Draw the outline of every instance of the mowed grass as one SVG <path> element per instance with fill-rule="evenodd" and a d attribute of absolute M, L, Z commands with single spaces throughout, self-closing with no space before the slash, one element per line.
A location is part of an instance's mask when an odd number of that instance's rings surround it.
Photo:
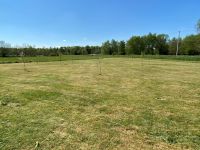
<path fill-rule="evenodd" d="M 97 55 L 91 56 L 93 55 L 62 55 L 60 56 L 43 56 L 27 57 L 29 56 L 21 57 L 0 57 L 0 64 L 17 63 L 21 63 L 25 62 L 26 63 L 35 62 L 39 63 L 37 62 L 47 62 L 60 61 L 64 61 L 79 60 L 83 60 L 96 59 L 100 57 Z M 105 56 L 108 57 L 110 56 Z"/>
<path fill-rule="evenodd" d="M 143 55 L 145 56 L 137 55 L 102 55 L 99 54 L 95 55 L 70 55 L 52 56 L 43 56 L 27 57 L 29 56 L 21 57 L 0 57 L 0 64 L 18 63 L 24 63 L 22 62 L 28 63 L 35 62 L 39 63 L 40 62 L 46 62 L 61 61 L 65 61 L 82 60 L 99 59 L 99 57 L 110 58 L 139 58 L 144 57 L 142 58 L 148 59 L 173 60 L 178 61 L 176 60 L 183 61 L 200 61 L 200 56 L 198 55 L 194 56 L 182 55 L 177 56 L 173 55 Z"/>
<path fill-rule="evenodd" d="M 4 150 L 17 149 L 31 150 L 32 149 L 51 150 L 98 149 L 159 149 L 200 149 L 200 63 L 195 62 L 160 60 L 155 59 L 123 58 L 107 58 L 101 60 L 102 75 L 99 75 L 99 60 L 94 59 L 90 60 L 79 60 L 58 62 L 36 63 L 28 63 L 24 71 L 23 64 L 6 64 L 0 65 L 0 149 Z"/>

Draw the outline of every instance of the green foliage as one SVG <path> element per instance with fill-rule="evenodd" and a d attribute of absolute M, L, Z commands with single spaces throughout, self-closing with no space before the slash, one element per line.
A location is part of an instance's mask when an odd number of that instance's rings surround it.
<path fill-rule="evenodd" d="M 0 48 L 0 55 L 1 57 L 5 57 L 8 56 L 8 49 L 4 48 Z"/>
<path fill-rule="evenodd" d="M 153 54 L 151 55 L 156 54 L 158 53 L 158 52 L 156 48 L 157 47 L 156 43 L 157 45 L 157 35 L 155 34 L 149 33 L 149 34 L 143 37 L 145 44 L 145 53 L 148 54 Z"/>
<path fill-rule="evenodd" d="M 119 50 L 118 46 L 118 42 L 113 39 L 111 42 L 111 48 L 112 54 L 116 55 L 119 54 L 118 48 Z"/>
<path fill-rule="evenodd" d="M 111 46 L 110 41 L 107 41 L 103 43 L 101 49 L 102 49 L 102 53 L 107 55 L 111 55 L 112 54 L 112 50 Z"/>
<path fill-rule="evenodd" d="M 130 38 L 127 42 L 126 48 L 127 52 L 127 54 L 140 54 L 145 50 L 144 39 L 142 37 L 138 36 L 134 36 Z"/>
<path fill-rule="evenodd" d="M 120 45 L 120 43 L 118 41 L 114 40 L 110 41 L 112 42 L 108 41 L 107 41 L 103 43 L 101 49 L 102 49 L 102 53 L 106 55 L 117 55 L 121 53 L 118 51 L 122 51 L 123 52 L 124 51 L 123 46 L 124 45 Z"/>
<path fill-rule="evenodd" d="M 177 38 L 172 38 L 169 42 L 169 50 L 168 54 L 171 55 L 176 55 L 177 47 Z M 181 46 L 181 41 L 180 44 Z"/>
<path fill-rule="evenodd" d="M 84 50 L 86 52 L 88 53 L 86 54 L 92 54 L 92 48 L 91 47 L 87 45 Z"/>
<path fill-rule="evenodd" d="M 152 54 L 152 55 L 156 54 L 160 54 L 164 55 L 168 54 L 168 35 L 163 34 L 159 34 L 159 35 L 149 33 L 148 35 L 142 36 L 134 36 L 128 40 L 127 45 L 127 53 L 130 54 L 141 54 L 143 53 L 148 54 Z"/>
<path fill-rule="evenodd" d="M 120 41 L 118 44 L 118 55 L 125 55 L 126 53 L 125 49 L 126 45 L 127 44 L 123 41 Z"/>
<path fill-rule="evenodd" d="M 20 56 L 20 54 L 23 50 L 25 56 L 36 56 L 40 55 L 45 56 L 59 56 L 60 54 L 67 55 L 79 55 L 96 54 L 100 54 L 100 47 L 98 46 L 90 46 L 82 47 L 78 46 L 74 46 L 72 47 L 68 47 L 52 48 L 53 47 L 47 48 L 36 48 L 32 47 L 24 48 L 9 48 L 1 47 L 0 50 L 0 57 L 16 56 Z"/>
<path fill-rule="evenodd" d="M 200 55 L 200 34 L 196 35 L 192 35 L 188 36 L 185 38 L 183 40 L 182 44 L 181 49 L 183 52 L 183 54 L 196 55 Z"/>
<path fill-rule="evenodd" d="M 158 36 L 157 34 L 156 41 L 157 39 L 156 44 L 156 49 L 159 53 L 159 54 L 163 55 L 167 55 L 169 51 L 168 52 L 169 46 L 168 44 L 169 36 L 165 34 L 159 34 Z"/>

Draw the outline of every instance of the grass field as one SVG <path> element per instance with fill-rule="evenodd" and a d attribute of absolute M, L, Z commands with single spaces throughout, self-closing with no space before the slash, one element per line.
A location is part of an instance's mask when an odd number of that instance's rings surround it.
<path fill-rule="evenodd" d="M 19 57 L 0 57 L 0 64 L 15 63 L 23 63 L 23 58 L 25 63 L 36 62 L 48 62 L 59 61 L 80 60 L 96 59 L 100 56 L 95 55 L 97 56 L 83 55 L 62 55 L 61 57 L 59 56 L 43 56 L 27 57 L 23 57 L 25 58 Z"/>
<path fill-rule="evenodd" d="M 95 56 L 89 55 L 61 55 L 61 57 L 59 56 L 44 56 L 28 57 L 24 57 L 24 60 L 21 58 L 23 57 L 0 57 L 0 64 L 17 63 L 23 63 L 23 61 L 26 63 L 35 62 L 45 62 L 62 61 L 80 60 L 82 60 L 97 59 L 103 56 L 97 55 L 93 55 Z M 186 56 L 182 55 L 178 56 L 172 55 L 146 55 L 142 56 L 138 55 L 105 55 L 102 57 L 107 58 L 140 58 L 142 57 L 146 59 L 158 59 L 169 60 L 173 60 L 178 61 L 176 60 L 185 61 L 200 61 L 200 56 Z"/>
<path fill-rule="evenodd" d="M 154 59 L 126 58 L 106 58 L 101 60 L 102 75 L 99 75 L 99 65 L 98 60 L 94 59 L 57 62 L 27 63 L 25 71 L 22 63 L 10 64 L 0 64 L 0 149 L 5 150 L 16 149 L 25 150 L 40 149 L 44 150 L 81 149 L 91 150 L 98 149 L 135 149 L 200 149 L 200 62 L 191 61 L 178 61 Z"/>

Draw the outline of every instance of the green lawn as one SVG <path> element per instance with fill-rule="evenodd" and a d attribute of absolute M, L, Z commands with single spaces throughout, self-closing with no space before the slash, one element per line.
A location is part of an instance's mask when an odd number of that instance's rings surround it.
<path fill-rule="evenodd" d="M 182 55 L 178 56 L 172 55 L 143 55 L 145 56 L 137 55 L 102 55 L 104 56 L 97 55 L 91 56 L 93 55 L 61 55 L 61 57 L 59 56 L 44 56 L 28 57 L 24 57 L 24 59 L 21 57 L 0 57 L 0 64 L 17 63 L 23 63 L 23 60 L 25 63 L 38 62 L 45 62 L 62 61 L 80 60 L 98 59 L 99 57 L 110 58 L 140 58 L 142 57 L 146 59 L 152 59 L 169 60 L 173 60 L 178 61 L 176 60 L 185 61 L 200 61 L 200 56 L 191 56 L 185 55 L 187 56 Z"/>
<path fill-rule="evenodd" d="M 36 62 L 46 62 L 61 61 L 78 60 L 85 60 L 92 59 L 96 59 L 100 56 L 97 55 L 93 56 L 87 55 L 61 55 L 61 57 L 59 56 L 44 56 L 28 57 L 23 57 L 25 58 L 19 57 L 0 57 L 0 64 L 13 63 L 23 63 L 23 58 L 25 63 Z"/>
<path fill-rule="evenodd" d="M 125 149 L 148 149 L 200 149 L 200 62 L 191 61 L 178 61 L 154 59 L 126 58 L 106 58 L 101 60 L 102 75 L 99 75 L 99 60 L 95 59 L 62 61 L 34 63 L 27 63 L 25 71 L 22 63 L 6 64 L 0 64 L 0 150 L 6 150 L 14 149 L 25 150 L 37 149 L 46 150 L 50 150 L 99 149 Z"/>

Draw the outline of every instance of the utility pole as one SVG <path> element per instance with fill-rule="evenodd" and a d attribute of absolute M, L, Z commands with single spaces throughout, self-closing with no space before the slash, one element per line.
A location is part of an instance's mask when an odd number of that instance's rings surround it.
<path fill-rule="evenodd" d="M 180 35 L 181 31 L 178 31 L 178 36 L 177 43 L 177 47 L 176 56 L 178 56 L 179 50 L 180 37 Z"/>

